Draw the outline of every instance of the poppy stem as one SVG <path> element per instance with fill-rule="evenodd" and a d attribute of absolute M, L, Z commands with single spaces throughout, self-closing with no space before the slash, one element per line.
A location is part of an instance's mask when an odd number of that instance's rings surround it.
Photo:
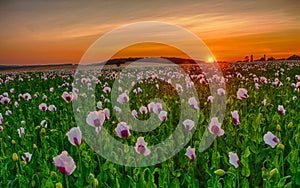
<path fill-rule="evenodd" d="M 69 188 L 69 184 L 68 175 L 65 175 L 66 184 L 67 188 Z"/>
<path fill-rule="evenodd" d="M 19 162 L 16 162 L 17 174 L 18 181 L 19 187 L 21 186 L 20 179 L 20 175 Z"/>
<path fill-rule="evenodd" d="M 80 146 L 78 146 L 77 150 L 79 158 L 79 165 L 78 170 L 79 168 L 79 174 L 80 174 L 82 166 L 81 163 L 81 157 L 80 150 Z"/>

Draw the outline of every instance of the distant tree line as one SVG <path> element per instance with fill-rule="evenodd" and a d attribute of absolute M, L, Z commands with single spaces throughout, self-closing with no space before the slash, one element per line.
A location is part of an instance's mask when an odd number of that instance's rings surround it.
<path fill-rule="evenodd" d="M 262 61 L 269 61 L 284 60 L 300 60 L 300 56 L 295 54 L 291 56 L 287 58 L 281 58 L 277 59 L 273 57 L 266 58 L 266 55 L 265 55 L 262 57 L 258 59 L 253 60 L 255 59 L 253 59 L 253 55 L 252 54 L 249 59 L 249 56 L 245 56 L 244 60 L 240 60 L 236 62 L 247 62 Z"/>

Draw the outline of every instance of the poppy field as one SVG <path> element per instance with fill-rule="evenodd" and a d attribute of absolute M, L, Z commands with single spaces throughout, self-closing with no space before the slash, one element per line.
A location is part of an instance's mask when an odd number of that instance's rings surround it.
<path fill-rule="evenodd" d="M 300 181 L 300 70 L 300 61 L 275 61 L 273 62 L 237 63 L 221 65 L 223 76 L 206 77 L 206 73 L 196 66 L 181 65 L 190 78 L 185 77 L 179 72 L 170 66 L 149 68 L 135 67 L 124 71 L 120 68 L 103 69 L 99 72 L 89 69 L 79 77 L 75 75 L 76 70 L 48 70 L 32 72 L 0 72 L 0 151 L 0 187 L 300 187 Z M 226 111 L 223 117 L 210 117 L 211 105 L 218 102 L 218 97 L 226 97 Z M 114 144 L 109 140 L 103 139 L 105 130 L 113 139 L 126 146 L 132 146 L 132 149 L 125 148 L 102 149 Z M 199 150 L 205 135 L 214 135 L 212 145 L 203 151 Z M 142 122 L 150 119 L 158 125 L 147 132 L 145 127 L 140 128 Z M 165 147 L 151 148 L 171 136 L 175 141 Z M 152 156 L 162 161 L 152 165 L 133 166 L 143 160 L 152 162 Z M 189 93 L 193 88 L 197 93 L 197 97 L 180 98 L 182 94 Z M 212 94 L 209 85 L 214 80 L 221 83 Z M 113 161 L 124 155 L 124 163 L 131 165 L 117 164 Z M 128 90 L 124 82 L 129 79 L 132 89 Z M 109 152 L 106 158 L 95 151 Z M 129 106 L 130 113 L 125 114 L 125 103 Z M 126 153 L 132 153 L 133 158 L 126 158 Z M 113 95 L 113 86 L 120 83 Z M 181 118 L 182 111 L 188 115 Z M 186 81 L 183 83 L 177 81 L 182 78 Z M 188 118 L 193 113 L 195 118 Z M 176 132 L 178 126 L 183 128 Z M 170 158 L 163 157 L 173 154 Z"/>

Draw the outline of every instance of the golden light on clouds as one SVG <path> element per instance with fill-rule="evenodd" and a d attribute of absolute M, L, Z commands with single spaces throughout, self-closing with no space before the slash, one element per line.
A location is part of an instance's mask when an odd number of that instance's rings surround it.
<path fill-rule="evenodd" d="M 164 44 L 154 43 L 145 42 L 145 43 L 134 44 L 119 51 L 114 55 L 113 55 L 112 59 L 116 58 L 129 57 L 175 57 L 186 58 L 190 59 L 192 57 L 190 57 L 186 54 L 180 50 L 174 47 L 169 46 Z"/>
<path fill-rule="evenodd" d="M 121 1 L 107 2 L 100 1 L 87 3 L 80 1 L 72 1 L 72 3 L 65 1 L 38 1 L 30 0 L 25 2 L 21 1 L 0 1 L 0 22 L 1 26 L 0 35 L 0 64 L 36 64 L 59 63 L 78 63 L 81 57 L 90 45 L 104 34 L 120 26 L 141 21 L 161 21 L 180 26 L 189 30 L 203 40 L 210 49 L 217 60 L 234 61 L 251 54 L 258 58 L 264 54 L 278 58 L 287 57 L 293 54 L 300 54 L 300 14 L 298 9 L 300 2 L 295 0 L 283 1 L 279 0 L 245 1 L 229 0 L 225 2 L 220 0 L 202 1 L 175 1 L 170 4 L 164 1 L 146 2 L 125 2 Z M 167 56 L 172 55 L 173 51 L 163 46 L 152 45 L 152 46 L 141 46 L 150 51 L 133 48 L 127 49 L 126 55 L 136 54 L 154 56 Z M 178 37 L 179 42 L 188 42 Z"/>

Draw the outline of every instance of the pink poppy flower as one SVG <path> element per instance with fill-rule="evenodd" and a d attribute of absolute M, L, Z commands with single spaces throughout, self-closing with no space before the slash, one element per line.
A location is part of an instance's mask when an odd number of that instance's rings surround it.
<path fill-rule="evenodd" d="M 134 118 L 138 119 L 139 116 L 136 110 L 132 110 L 132 113 L 131 113 L 134 117 Z"/>
<path fill-rule="evenodd" d="M 48 90 L 52 93 L 54 92 L 54 88 L 52 87 Z"/>
<path fill-rule="evenodd" d="M 131 135 L 129 130 L 129 126 L 125 123 L 127 122 L 120 122 L 115 129 L 115 130 L 117 134 L 120 138 L 126 138 L 130 136 Z"/>
<path fill-rule="evenodd" d="M 15 92 L 14 88 L 11 88 L 10 91 L 11 94 L 14 94 Z"/>
<path fill-rule="evenodd" d="M 183 90 L 182 86 L 180 84 L 176 84 L 176 89 L 178 92 L 182 92 Z"/>
<path fill-rule="evenodd" d="M 28 152 L 27 153 L 26 151 L 25 156 L 26 157 L 22 156 L 23 161 L 26 163 L 30 162 L 32 156 L 33 155 Z"/>
<path fill-rule="evenodd" d="M 80 146 L 83 142 L 82 133 L 79 127 L 74 127 L 72 128 L 71 128 L 69 132 L 66 133 L 66 134 L 68 137 L 69 142 L 73 145 L 76 146 Z"/>
<path fill-rule="evenodd" d="M 212 97 L 214 96 L 209 96 L 207 99 L 208 104 L 209 103 L 212 103 L 214 98 Z"/>
<path fill-rule="evenodd" d="M 191 97 L 190 99 L 189 97 L 189 104 L 193 109 L 198 110 L 199 110 L 199 106 L 197 100 L 196 101 L 195 97 Z"/>
<path fill-rule="evenodd" d="M 245 88 L 239 88 L 239 89 L 237 93 L 237 98 L 241 100 L 246 99 L 249 97 L 248 92 Z"/>
<path fill-rule="evenodd" d="M 4 104 L 8 104 L 10 101 L 11 100 L 7 97 L 3 97 L 1 100 L 1 103 Z"/>
<path fill-rule="evenodd" d="M 45 103 L 41 103 L 39 106 L 39 109 L 43 111 L 46 111 L 47 109 L 47 105 Z"/>
<path fill-rule="evenodd" d="M 266 78 L 264 77 L 260 77 L 260 82 L 266 84 L 268 83 Z"/>
<path fill-rule="evenodd" d="M 49 111 L 54 112 L 57 110 L 56 106 L 54 105 L 49 105 L 48 108 Z"/>
<path fill-rule="evenodd" d="M 160 103 L 155 103 L 155 108 L 153 109 L 155 114 L 159 114 L 162 110 L 162 104 Z"/>
<path fill-rule="evenodd" d="M 185 129 L 189 130 L 189 131 L 193 129 L 191 128 L 193 128 L 195 124 L 194 121 L 190 120 L 191 119 L 187 119 L 183 121 L 183 126 L 184 124 Z"/>
<path fill-rule="evenodd" d="M 0 126 L 0 132 L 4 131 L 3 130 L 3 126 Z"/>
<path fill-rule="evenodd" d="M 127 94 L 126 93 L 122 93 L 122 94 L 118 96 L 117 101 L 122 104 L 127 103 L 129 100 L 129 98 Z"/>
<path fill-rule="evenodd" d="M 149 148 L 147 148 L 147 144 L 144 140 L 144 137 L 139 137 L 137 140 L 135 147 L 136 152 L 139 154 L 141 154 L 145 156 L 149 155 L 151 152 Z"/>
<path fill-rule="evenodd" d="M 121 108 L 117 107 L 119 106 L 114 106 L 114 108 L 113 108 L 115 113 L 120 113 L 122 111 Z"/>
<path fill-rule="evenodd" d="M 139 110 L 141 114 L 146 114 L 148 111 L 146 107 L 144 106 L 142 106 L 142 108 L 141 106 Z"/>
<path fill-rule="evenodd" d="M 69 93 L 65 91 L 64 93 L 63 91 L 62 97 L 67 103 L 71 102 L 73 100 L 73 96 L 71 92 L 69 95 Z"/>
<path fill-rule="evenodd" d="M 47 96 L 45 95 L 43 95 L 42 98 L 43 101 L 47 101 Z"/>
<path fill-rule="evenodd" d="M 25 93 L 24 95 L 23 93 L 23 97 L 25 101 L 29 101 L 31 99 L 31 95 L 29 93 Z"/>
<path fill-rule="evenodd" d="M 103 111 L 105 115 L 105 119 L 108 120 L 110 119 L 110 112 L 108 108 L 104 108 L 106 109 L 103 109 Z"/>
<path fill-rule="evenodd" d="M 101 127 L 103 124 L 105 120 L 105 113 L 101 110 L 99 111 L 94 111 L 89 113 L 86 119 L 86 121 L 90 126 L 94 127 L 96 132 L 99 133 L 101 129 Z"/>
<path fill-rule="evenodd" d="M 4 119 L 2 115 L 2 113 L 0 113 L 0 124 L 3 124 L 4 123 Z"/>
<path fill-rule="evenodd" d="M 257 83 L 255 83 L 255 87 L 256 89 L 260 89 L 260 85 Z"/>
<path fill-rule="evenodd" d="M 166 121 L 167 119 L 167 112 L 165 111 L 160 111 L 159 115 L 158 116 L 161 121 Z"/>
<path fill-rule="evenodd" d="M 156 104 L 153 102 L 152 102 L 147 105 L 147 106 L 150 113 L 154 113 L 154 109 L 156 108 Z"/>
<path fill-rule="evenodd" d="M 138 86 L 137 91 L 138 93 L 142 93 L 142 89 L 139 87 Z"/>
<path fill-rule="evenodd" d="M 25 131 L 23 127 L 19 127 L 21 128 L 17 129 L 19 137 L 23 136 L 24 134 L 25 136 Z"/>
<path fill-rule="evenodd" d="M 263 138 L 265 142 L 265 143 L 269 145 L 273 148 L 279 143 L 279 141 L 278 137 L 276 137 L 273 133 L 272 134 L 269 130 L 264 136 Z"/>
<path fill-rule="evenodd" d="M 102 109 L 102 103 L 103 102 L 99 101 L 97 103 L 97 108 Z"/>
<path fill-rule="evenodd" d="M 195 148 L 191 148 L 190 145 L 186 150 L 186 151 L 185 155 L 191 159 L 191 161 L 195 161 L 196 157 L 195 150 Z"/>
<path fill-rule="evenodd" d="M 263 106 L 266 106 L 267 102 L 265 98 L 262 103 L 263 103 Z"/>
<path fill-rule="evenodd" d="M 104 87 L 103 90 L 104 93 L 110 93 L 111 92 L 111 88 L 109 87 Z"/>
<path fill-rule="evenodd" d="M 219 122 L 217 117 L 213 117 L 211 120 L 210 124 L 209 124 L 208 128 L 211 134 L 218 136 L 222 136 L 224 134 L 224 130 L 222 129 L 221 128 L 221 124 Z"/>
<path fill-rule="evenodd" d="M 8 110 L 7 110 L 5 114 L 5 115 L 9 116 L 12 115 L 12 111 Z"/>
<path fill-rule="evenodd" d="M 235 125 L 239 125 L 240 124 L 240 120 L 239 115 L 237 110 L 233 110 L 235 111 L 231 112 L 232 118 Z"/>
<path fill-rule="evenodd" d="M 223 88 L 219 88 L 218 90 L 217 88 L 217 94 L 220 96 L 224 96 L 226 93 L 224 89 Z"/>
<path fill-rule="evenodd" d="M 19 104 L 16 100 L 14 104 L 17 109 L 19 106 Z"/>
<path fill-rule="evenodd" d="M 67 151 L 63 151 L 61 154 L 53 158 L 55 165 L 61 173 L 62 173 L 66 175 L 71 175 L 74 171 L 76 168 L 76 166 L 74 160 L 70 157 L 69 156 Z"/>
<path fill-rule="evenodd" d="M 239 158 L 237 154 L 233 152 L 229 152 L 229 160 L 230 164 L 231 164 L 236 168 L 238 168 L 240 164 L 240 162 Z"/>
<path fill-rule="evenodd" d="M 284 105 L 278 105 L 278 110 L 279 114 L 284 115 L 285 114 L 285 110 L 283 106 Z"/>
<path fill-rule="evenodd" d="M 46 120 L 42 120 L 40 123 L 40 124 L 43 128 L 47 128 L 47 121 Z"/>

